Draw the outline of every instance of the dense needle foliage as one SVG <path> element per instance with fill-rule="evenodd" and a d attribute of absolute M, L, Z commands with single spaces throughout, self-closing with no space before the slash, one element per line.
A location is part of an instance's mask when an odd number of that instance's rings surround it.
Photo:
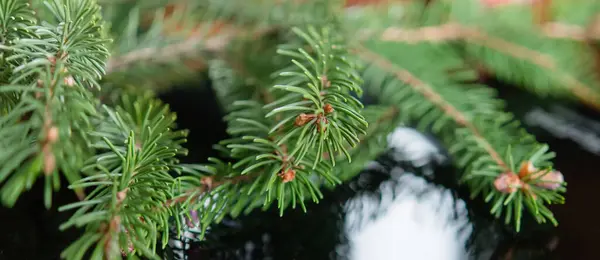
<path fill-rule="evenodd" d="M 490 204 L 490 213 L 520 231 L 522 217 L 558 224 L 547 205 L 564 202 L 565 185 L 560 171 L 553 169 L 551 148 L 536 141 L 504 107 L 495 90 L 481 83 L 483 78 L 493 76 L 543 96 L 549 95 L 600 109 L 600 85 L 595 62 L 600 34 L 599 4 L 592 0 L 582 0 L 574 6 L 566 1 L 419 1 L 384 1 L 370 6 L 355 6 L 353 1 L 207 0 L 197 1 L 175 0 L 0 0 L 0 199 L 5 206 L 13 207 L 21 194 L 39 181 L 44 183 L 44 206 L 51 207 L 53 191 L 67 187 L 77 194 L 80 201 L 58 208 L 73 215 L 60 229 L 82 228 L 82 236 L 61 253 L 64 259 L 161 258 L 158 247 L 165 247 L 172 232 L 199 226 L 198 240 L 212 224 L 259 208 L 278 207 L 283 218 L 287 207 L 307 209 L 307 204 L 320 201 L 323 188 L 332 188 L 357 174 L 362 167 L 385 149 L 388 134 L 398 125 L 407 124 L 435 134 L 444 143 L 462 176 L 456 181 L 470 188 L 473 199 L 483 199 Z M 192 158 L 198 164 L 184 164 L 179 161 L 185 154 L 186 130 L 177 129 L 177 116 L 154 95 L 179 82 L 193 79 L 198 71 L 206 71 L 226 115 L 228 138 L 215 145 L 220 158 Z M 377 100 L 374 104 L 363 105 L 363 93 Z M 198 111 L 199 120 L 210 111 Z M 69 182 L 61 185 L 61 175 Z"/>

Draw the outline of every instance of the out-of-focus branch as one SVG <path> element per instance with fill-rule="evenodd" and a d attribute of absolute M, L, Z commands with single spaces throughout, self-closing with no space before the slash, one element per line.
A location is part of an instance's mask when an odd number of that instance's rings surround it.
<path fill-rule="evenodd" d="M 194 36 L 184 41 L 159 48 L 147 48 L 141 49 L 119 56 L 113 56 L 108 62 L 106 70 L 107 74 L 125 69 L 135 63 L 146 61 L 154 61 L 165 62 L 180 58 L 199 51 L 217 52 L 223 49 L 232 38 L 236 36 L 237 32 L 233 29 L 228 31 L 224 31 L 215 36 L 208 38 L 201 36 Z"/>
<path fill-rule="evenodd" d="M 487 34 L 477 29 L 451 23 L 440 25 L 440 26 L 424 27 L 416 29 L 387 28 L 379 38 L 384 41 L 393 41 L 409 43 L 430 42 L 440 42 L 458 40 L 463 40 L 470 43 L 480 45 L 519 59 L 529 62 L 556 74 L 557 79 L 564 83 L 572 92 L 576 96 L 582 101 L 588 105 L 596 109 L 600 108 L 598 101 L 600 98 L 597 93 L 593 92 L 591 87 L 569 74 L 562 73 L 553 57 L 544 53 L 516 44 L 504 39 Z M 369 32 L 362 35 L 369 35 Z"/>
<path fill-rule="evenodd" d="M 438 26 L 432 26 L 415 29 L 404 29 L 391 27 L 386 29 L 381 36 L 381 40 L 386 41 L 396 41 L 409 43 L 430 42 L 440 42 L 458 40 L 462 40 L 486 46 L 503 52 L 512 56 L 526 60 L 545 68 L 551 69 L 555 68 L 554 60 L 550 56 L 512 43 L 503 39 L 486 34 L 475 28 L 471 28 L 461 25 L 453 23 L 449 23 Z"/>
<path fill-rule="evenodd" d="M 478 138 L 480 143 L 485 150 L 496 163 L 500 167 L 507 171 L 510 171 L 509 167 L 504 161 L 502 157 L 495 149 L 482 133 L 480 129 L 472 123 L 464 113 L 448 102 L 428 84 L 422 81 L 410 72 L 393 64 L 382 56 L 365 48 L 358 48 L 355 53 L 364 60 L 369 61 L 393 75 L 399 80 L 405 83 L 428 100 L 459 125 L 468 129 L 474 136 Z M 394 113 L 393 111 L 389 113 Z"/>

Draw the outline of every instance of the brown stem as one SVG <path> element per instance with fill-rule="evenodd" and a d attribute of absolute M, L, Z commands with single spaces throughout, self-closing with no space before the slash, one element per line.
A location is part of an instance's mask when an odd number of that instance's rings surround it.
<path fill-rule="evenodd" d="M 489 154 L 496 163 L 498 165 L 507 171 L 511 170 L 510 169 L 499 154 L 480 132 L 478 128 L 470 122 L 464 114 L 449 103 L 447 102 L 430 86 L 414 76 L 408 71 L 398 67 L 379 55 L 364 48 L 360 48 L 356 53 L 363 59 L 373 63 L 396 76 L 396 78 L 402 81 L 411 87 L 416 91 L 420 93 L 427 99 L 442 110 L 447 115 L 453 119 L 458 124 L 470 130 L 474 136 L 478 138 L 485 151 Z"/>
<path fill-rule="evenodd" d="M 429 42 L 440 42 L 464 39 L 465 37 L 465 30 L 461 25 L 454 23 L 449 23 L 437 26 L 428 26 L 415 29 L 405 29 L 393 27 L 386 28 L 380 38 L 385 41 L 397 41 L 410 43 Z M 371 35 L 373 32 L 363 31 L 361 35 Z"/>
<path fill-rule="evenodd" d="M 197 51 L 202 44 L 203 50 L 214 52 L 222 50 L 235 35 L 234 31 L 226 31 L 228 32 L 223 32 L 214 37 L 207 39 L 201 35 L 192 37 L 182 42 L 173 44 L 160 48 L 146 48 L 133 51 L 120 56 L 116 56 L 109 59 L 106 69 L 107 74 L 125 69 L 135 63 L 152 60 L 167 61 L 179 58 Z"/>
<path fill-rule="evenodd" d="M 137 50 L 118 56 L 111 57 L 107 63 L 106 74 L 123 70 L 135 63 L 146 61 L 160 61 L 165 62 L 184 57 L 200 50 L 212 53 L 221 54 L 227 45 L 234 38 L 247 33 L 250 33 L 252 37 L 259 37 L 271 32 L 274 28 L 265 28 L 254 31 L 249 31 L 244 28 L 225 27 L 221 25 L 217 33 L 208 35 L 198 33 L 194 33 L 185 41 L 168 45 L 161 48 L 146 48 Z"/>
<path fill-rule="evenodd" d="M 449 23 L 438 26 L 432 26 L 411 30 L 400 29 L 391 27 L 385 30 L 381 36 L 381 40 L 386 41 L 394 41 L 411 43 L 428 42 L 442 42 L 456 40 L 463 40 L 482 45 L 531 62 L 547 69 L 555 69 L 554 60 L 549 56 L 509 42 L 499 38 L 493 37 L 477 30 L 453 23 Z"/>

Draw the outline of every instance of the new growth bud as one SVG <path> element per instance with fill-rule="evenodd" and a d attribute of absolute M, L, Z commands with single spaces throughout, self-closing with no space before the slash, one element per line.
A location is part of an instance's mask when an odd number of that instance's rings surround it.
<path fill-rule="evenodd" d="M 501 174 L 495 179 L 494 183 L 494 187 L 499 191 L 505 193 L 511 193 L 515 192 L 523 186 L 523 184 L 520 178 L 516 174 L 509 172 Z"/>
<path fill-rule="evenodd" d="M 334 110 L 334 109 L 330 104 L 326 104 L 323 108 L 325 113 L 328 114 L 333 112 Z"/>
<path fill-rule="evenodd" d="M 283 183 L 285 183 L 293 181 L 295 178 L 295 174 L 296 174 L 295 170 L 291 169 L 289 169 L 283 172 L 283 170 L 279 175 L 282 179 Z"/>
<path fill-rule="evenodd" d="M 302 126 L 309 122 L 310 121 L 315 118 L 315 115 L 311 114 L 307 114 L 301 113 L 303 114 L 298 115 L 295 120 L 295 125 L 298 126 Z"/>

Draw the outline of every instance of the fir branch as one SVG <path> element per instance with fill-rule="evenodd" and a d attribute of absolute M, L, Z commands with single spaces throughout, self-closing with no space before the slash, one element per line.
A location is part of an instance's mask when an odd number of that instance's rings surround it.
<path fill-rule="evenodd" d="M 128 256 L 140 254 L 150 258 L 157 259 L 155 252 L 157 241 L 160 236 L 165 247 L 168 238 L 169 216 L 179 215 L 178 209 L 160 207 L 175 196 L 173 192 L 177 185 L 169 171 L 178 169 L 176 155 L 186 154 L 186 150 L 181 148 L 181 143 L 185 142 L 186 131 L 173 131 L 175 116 L 168 111 L 168 107 L 147 95 L 142 95 L 134 100 L 128 95 L 124 95 L 119 105 L 115 110 L 105 107 L 106 115 L 109 121 L 105 121 L 93 135 L 102 137 L 102 141 L 93 144 L 101 153 L 91 159 L 89 164 L 83 169 L 89 176 L 73 184 L 69 188 L 86 187 L 94 187 L 93 191 L 84 201 L 62 206 L 59 211 L 77 209 L 70 219 L 62 225 L 61 229 L 86 226 L 85 234 L 63 252 L 62 257 L 68 259 L 80 259 L 90 249 L 92 259 L 120 259 L 121 255 Z"/>
<path fill-rule="evenodd" d="M 200 209 L 203 233 L 211 222 L 217 222 L 227 214 L 234 216 L 260 206 L 267 207 L 276 200 L 281 213 L 288 206 L 296 207 L 297 202 L 303 209 L 306 196 L 316 202 L 322 195 L 317 189 L 322 181 L 335 185 L 341 181 L 332 174 L 335 161 L 332 155 L 343 153 L 350 159 L 346 144 L 354 145 L 358 140 L 358 133 L 364 133 L 366 123 L 360 112 L 361 104 L 349 93 L 360 90 L 357 85 L 360 81 L 352 61 L 348 56 L 337 35 L 330 28 L 318 29 L 310 28 L 306 30 L 294 30 L 300 43 L 281 47 L 278 52 L 284 57 L 291 57 L 292 61 L 285 70 L 276 73 L 279 79 L 271 94 L 262 96 L 275 101 L 268 104 L 248 100 L 235 102 L 226 118 L 228 122 L 228 133 L 233 137 L 221 143 L 220 149 L 231 158 L 231 164 L 211 158 L 212 164 L 183 169 L 198 178 L 184 181 L 183 195 L 176 200 L 185 208 L 192 210 Z M 321 160 L 327 151 L 330 155 L 331 162 Z M 236 194 L 247 194 L 241 197 Z"/>
<path fill-rule="evenodd" d="M 167 63 L 197 52 L 201 50 L 212 52 L 218 52 L 224 48 L 227 44 L 236 34 L 234 31 L 229 31 L 223 32 L 214 37 L 207 39 L 202 35 L 198 35 L 190 38 L 182 42 L 177 42 L 163 47 L 138 49 L 120 56 L 112 57 L 109 61 L 107 67 L 107 73 L 112 73 L 126 69 L 133 64 L 146 62 L 163 63 Z"/>
<path fill-rule="evenodd" d="M 325 26 L 332 22 L 336 11 L 341 11 L 345 1 L 335 0 L 324 1 L 320 0 L 284 1 L 279 0 L 241 1 L 235 1 L 207 0 L 202 3 L 205 16 L 213 20 L 224 20 L 233 22 L 234 24 L 256 29 L 268 27 L 289 28 L 308 25 L 317 26 Z"/>
<path fill-rule="evenodd" d="M 112 56 L 107 66 L 107 76 L 104 80 L 115 85 L 123 85 L 134 84 L 153 89 L 157 89 L 189 79 L 194 75 L 194 69 L 188 66 L 189 60 L 198 59 L 204 43 L 200 37 L 188 39 L 188 33 L 198 22 L 199 18 L 196 12 L 198 3 L 192 2 L 187 5 L 188 8 L 173 8 L 168 4 L 173 4 L 172 1 L 148 1 L 136 2 L 129 4 L 108 4 L 105 10 L 105 14 L 114 27 L 110 28 L 110 32 L 116 40 L 111 47 Z M 156 77 L 156 71 L 161 71 L 160 77 Z M 175 33 L 173 27 L 178 27 Z"/>
<path fill-rule="evenodd" d="M 444 113 L 454 120 L 457 124 L 467 128 L 479 139 L 481 144 L 490 156 L 491 156 L 498 166 L 502 167 L 506 171 L 510 171 L 507 165 L 499 154 L 479 131 L 462 112 L 457 109 L 436 92 L 430 86 L 414 76 L 410 72 L 395 65 L 381 56 L 364 48 L 358 50 L 357 54 L 365 60 L 378 66 L 397 77 L 397 79 L 412 87 L 416 91 L 420 93 L 432 103 L 439 107 Z"/>
<path fill-rule="evenodd" d="M 449 23 L 440 26 L 426 27 L 413 30 L 406 30 L 394 28 L 389 28 L 384 31 L 380 38 L 384 41 L 413 43 L 424 42 L 442 42 L 459 40 L 464 41 L 468 44 L 474 44 L 490 49 L 517 59 L 526 61 L 548 71 L 548 74 L 565 84 L 561 88 L 569 89 L 578 98 L 590 106 L 600 109 L 600 94 L 591 86 L 579 80 L 572 75 L 561 70 L 557 65 L 557 61 L 550 55 L 530 49 L 503 39 L 486 34 L 480 30 L 453 23 Z"/>
<path fill-rule="evenodd" d="M 373 40 L 366 43 L 368 47 L 359 47 L 355 52 L 370 65 L 363 74 L 367 82 L 367 92 L 378 97 L 382 104 L 397 105 L 405 116 L 418 122 L 417 128 L 424 130 L 432 130 L 445 142 L 459 167 L 465 171 L 461 180 L 471 188 L 473 197 L 482 194 L 493 206 L 490 212 L 498 217 L 505 212 L 506 224 L 513 222 L 518 232 L 521 221 L 521 212 L 525 207 L 540 222 L 545 222 L 548 218 L 556 224 L 555 219 L 544 204 L 562 203 L 563 198 L 559 193 L 565 191 L 561 188 L 554 188 L 548 191 L 532 188 L 538 182 L 528 178 L 529 172 L 521 177 L 516 175 L 521 164 L 531 162 L 537 167 L 545 167 L 543 171 L 551 171 L 551 164 L 548 160 L 554 156 L 544 146 L 537 143 L 534 138 L 519 127 L 518 122 L 514 121 L 512 115 L 502 112 L 502 104 L 496 100 L 493 91 L 482 86 L 473 85 L 466 89 L 450 78 L 445 68 L 452 67 L 463 62 L 449 52 L 442 52 L 438 45 L 420 45 L 389 43 Z M 518 188 L 507 190 L 501 184 L 506 176 L 512 176 L 519 180 Z M 436 64 L 415 62 L 409 55 L 425 56 L 426 54 L 436 58 Z M 463 79 L 477 76 L 475 72 L 464 72 Z M 530 172 L 537 176 L 532 179 L 539 179 L 539 173 Z M 542 201 L 536 198 L 543 197 L 547 198 Z M 424 67 L 427 71 L 420 71 Z M 389 79 L 390 74 L 394 79 Z"/>
<path fill-rule="evenodd" d="M 10 206 L 14 204 L 22 191 L 31 188 L 39 173 L 43 172 L 46 180 L 44 198 L 46 207 L 50 207 L 52 190 L 59 188 L 59 178 L 56 174 L 60 170 L 70 183 L 79 179 L 78 169 L 91 152 L 87 144 L 91 118 L 96 117 L 95 104 L 88 87 L 99 87 L 97 80 L 103 73 L 104 62 L 109 53 L 104 46 L 108 41 L 99 34 L 100 25 L 98 14 L 99 8 L 90 1 L 55 0 L 47 3 L 48 12 L 54 15 L 54 21 L 29 27 L 32 36 L 13 40 L 11 46 L 0 45 L 0 49 L 7 50 L 11 55 L 5 59 L 19 64 L 19 66 L 8 66 L 11 75 L 9 86 L 0 86 L 4 90 L 18 90 L 21 100 L 0 124 L 0 136 L 8 135 L 18 139 L 8 139 L 3 151 L 4 155 L 14 155 L 1 158 L 0 182 L 9 177 L 2 189 L 2 199 L 4 204 Z M 71 159 L 64 154 L 76 152 L 80 157 Z M 14 163 L 2 163 L 4 159 L 12 160 Z M 78 195 L 82 195 L 81 191 L 77 191 Z M 77 20 L 70 19 L 78 16 Z"/>
<path fill-rule="evenodd" d="M 556 69 L 552 58 L 548 55 L 534 51 L 519 45 L 513 44 L 505 40 L 487 35 L 474 28 L 470 28 L 454 23 L 443 24 L 445 25 L 425 27 L 416 29 L 408 30 L 391 27 L 386 29 L 381 36 L 381 40 L 395 42 L 403 42 L 415 44 L 421 42 L 442 42 L 461 40 L 466 41 L 470 43 L 483 45 L 495 49 L 504 53 L 530 62 L 547 69 Z"/>

